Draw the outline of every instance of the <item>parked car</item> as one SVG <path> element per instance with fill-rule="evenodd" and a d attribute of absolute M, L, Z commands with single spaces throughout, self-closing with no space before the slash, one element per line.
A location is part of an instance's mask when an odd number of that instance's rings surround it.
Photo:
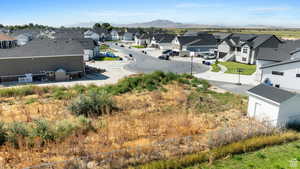
<path fill-rule="evenodd" d="M 120 47 L 124 47 L 124 45 L 120 45 Z"/>
<path fill-rule="evenodd" d="M 169 56 L 167 55 L 162 55 L 158 57 L 158 59 L 163 60 L 170 60 Z"/>
<path fill-rule="evenodd" d="M 118 45 L 118 43 L 115 43 L 115 45 Z"/>
<path fill-rule="evenodd" d="M 163 54 L 168 54 L 173 51 L 171 50 L 166 50 L 161 53 Z"/>
<path fill-rule="evenodd" d="M 169 56 L 179 56 L 179 52 L 175 51 L 171 51 L 169 54 Z"/>
<path fill-rule="evenodd" d="M 132 58 L 134 56 L 131 54 L 129 54 L 129 57 Z"/>
<path fill-rule="evenodd" d="M 205 59 L 215 59 L 216 57 L 216 55 L 212 53 L 208 53 L 206 54 L 202 54 L 201 57 L 203 57 Z"/>

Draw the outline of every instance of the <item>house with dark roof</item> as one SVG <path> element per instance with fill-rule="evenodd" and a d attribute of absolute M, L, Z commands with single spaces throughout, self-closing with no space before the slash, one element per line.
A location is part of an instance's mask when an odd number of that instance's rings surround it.
<path fill-rule="evenodd" d="M 256 59 L 257 61 L 258 56 L 261 56 L 260 52 L 265 49 L 267 50 L 272 49 L 277 49 L 282 42 L 281 40 L 274 35 L 264 35 L 244 34 L 231 34 L 231 35 L 227 37 L 222 40 L 221 41 L 218 46 L 218 58 L 223 61 L 229 61 L 229 60 L 238 62 L 246 64 L 256 64 Z"/>
<path fill-rule="evenodd" d="M 147 33 L 142 33 L 144 34 L 136 35 L 135 35 L 134 39 L 135 39 L 134 41 L 135 45 L 143 46 L 147 46 L 150 45 L 152 37 L 153 37 L 153 34 Z"/>
<path fill-rule="evenodd" d="M 253 88 L 248 91 L 249 98 L 248 107 L 248 116 L 256 120 L 275 127 L 285 127 L 287 123 L 295 122 L 295 121 L 299 122 L 300 118 L 300 111 L 299 107 L 300 99 L 300 95 L 286 90 L 284 90 L 264 84 L 261 84 Z"/>
<path fill-rule="evenodd" d="M 162 50 L 165 50 L 172 49 L 172 41 L 175 39 L 176 35 L 174 34 L 154 34 L 152 38 L 150 44 L 151 47 L 158 48 Z"/>
<path fill-rule="evenodd" d="M 85 73 L 85 64 L 84 59 L 85 49 L 93 49 L 93 40 L 81 39 L 82 40 L 68 39 L 36 39 L 31 41 L 25 45 L 12 48 L 0 49 L 0 82 L 11 81 L 23 81 L 22 79 L 30 77 L 34 80 L 49 80 L 70 79 L 83 76 Z M 61 70 L 65 70 L 65 77 L 56 78 L 56 73 L 62 74 Z"/>
<path fill-rule="evenodd" d="M 93 30 L 89 30 L 85 32 L 84 33 L 84 38 L 91 39 L 95 41 L 95 42 L 99 42 L 100 40 L 100 35 L 99 34 L 92 31 Z"/>
<path fill-rule="evenodd" d="M 261 75 L 259 80 L 263 83 L 266 83 L 275 86 L 279 88 L 288 89 L 286 90 L 300 91 L 300 49 L 292 51 L 291 50 L 290 54 L 284 55 L 280 58 L 279 59 L 283 58 L 283 61 L 275 62 L 270 63 L 265 65 L 260 68 Z M 286 58 L 283 57 L 285 56 Z"/>
<path fill-rule="evenodd" d="M 197 36 L 178 36 L 172 41 L 173 49 L 173 50 L 184 53 L 188 52 L 201 53 L 210 53 L 214 51 L 217 47 L 217 41 L 213 35 L 211 34 L 201 34 Z"/>

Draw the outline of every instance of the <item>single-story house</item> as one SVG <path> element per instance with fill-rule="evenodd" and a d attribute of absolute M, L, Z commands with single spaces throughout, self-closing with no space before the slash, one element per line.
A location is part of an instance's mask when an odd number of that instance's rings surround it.
<path fill-rule="evenodd" d="M 158 48 L 162 50 L 165 50 L 172 49 L 172 42 L 176 36 L 175 34 L 154 34 L 152 38 L 150 44 L 151 47 Z"/>
<path fill-rule="evenodd" d="M 299 107 L 300 99 L 300 95 L 295 93 L 270 86 L 263 84 L 261 84 L 253 88 L 248 91 L 249 96 L 248 111 L 248 116 L 257 120 L 265 123 L 275 127 L 283 127 L 287 124 L 296 121 L 298 122 L 300 119 L 300 111 Z"/>
<path fill-rule="evenodd" d="M 0 49 L 0 82 L 13 81 L 24 81 L 24 77 L 25 79 L 31 78 L 34 80 L 58 80 L 62 79 L 61 75 L 62 70 L 66 71 L 66 75 L 65 79 L 70 79 L 84 76 L 85 74 L 84 49 L 83 44 L 76 40 L 71 40 L 67 39 L 63 40 L 40 39 L 36 39 L 23 46 L 17 47 L 12 48 Z M 56 79 L 55 75 L 57 71 L 60 75 L 59 79 Z"/>
<path fill-rule="evenodd" d="M 124 31 L 117 30 L 113 30 L 109 33 L 111 34 L 111 40 L 123 40 Z"/>
<path fill-rule="evenodd" d="M 256 61 L 259 54 L 260 56 L 260 50 L 265 48 L 270 49 L 277 49 L 282 42 L 281 40 L 274 35 L 264 35 L 244 34 L 231 34 L 231 35 L 227 37 L 220 42 L 218 46 L 218 58 L 224 61 L 228 61 L 230 60 L 246 64 L 256 64 Z"/>
<path fill-rule="evenodd" d="M 174 51 L 177 51 L 182 53 L 191 52 L 199 54 L 204 53 L 210 53 L 214 51 L 217 47 L 217 41 L 213 35 L 209 34 L 200 34 L 202 35 L 194 36 L 176 36 L 172 42 L 172 47 Z"/>

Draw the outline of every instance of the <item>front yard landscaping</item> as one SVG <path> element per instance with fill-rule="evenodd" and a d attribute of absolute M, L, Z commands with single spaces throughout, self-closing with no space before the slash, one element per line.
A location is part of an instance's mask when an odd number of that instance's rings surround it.
<path fill-rule="evenodd" d="M 118 57 L 100 57 L 95 59 L 97 61 L 118 61 L 122 58 Z"/>
<path fill-rule="evenodd" d="M 235 74 L 239 74 L 238 69 L 242 69 L 241 75 L 253 75 L 251 74 L 255 73 L 256 69 L 256 65 L 251 65 L 245 64 L 234 62 L 221 62 L 218 64 L 220 64 L 226 67 L 227 69 L 228 70 L 224 73 Z"/>

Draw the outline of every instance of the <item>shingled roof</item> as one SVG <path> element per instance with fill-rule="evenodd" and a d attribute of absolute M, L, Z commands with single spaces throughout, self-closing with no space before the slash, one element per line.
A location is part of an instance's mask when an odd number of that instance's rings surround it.
<path fill-rule="evenodd" d="M 83 54 L 83 50 L 86 49 L 93 49 L 95 44 L 94 44 L 93 40 L 85 39 L 60 39 L 56 40 L 44 39 L 36 39 L 27 44 L 23 46 L 14 48 L 6 49 L 0 49 L 0 60 L 1 58 L 20 57 L 25 57 L 44 56 L 48 56 L 67 55 L 79 55 Z"/>
<path fill-rule="evenodd" d="M 270 86 L 268 86 L 264 84 L 261 84 L 253 88 L 248 91 L 249 94 L 253 94 L 267 99 L 277 103 L 279 104 L 288 100 L 297 95 L 298 94 L 294 93 L 284 90 Z"/>
<path fill-rule="evenodd" d="M 280 44 L 278 48 L 260 48 L 257 56 L 257 60 L 273 61 L 277 62 L 281 62 L 290 59 L 292 54 L 296 51 L 296 49 L 300 48 L 300 42 L 299 40 L 297 41 L 286 41 Z"/>
<path fill-rule="evenodd" d="M 202 35 L 194 36 L 179 36 L 178 39 L 180 44 L 183 45 L 197 46 L 202 45 L 217 45 L 217 41 L 213 35 L 209 34 L 200 34 Z"/>

